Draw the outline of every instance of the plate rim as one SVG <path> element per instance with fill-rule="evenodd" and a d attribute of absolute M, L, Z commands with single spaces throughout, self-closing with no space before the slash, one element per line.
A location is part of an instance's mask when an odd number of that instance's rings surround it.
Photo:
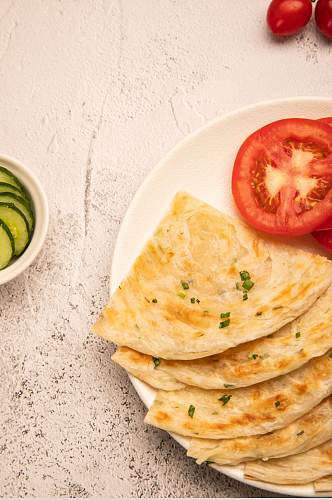
<path fill-rule="evenodd" d="M 244 112 L 273 105 L 284 104 L 298 102 L 320 102 L 332 105 L 332 97 L 312 96 L 296 96 L 265 100 L 248 104 L 226 113 L 222 114 L 207 122 L 194 131 L 185 136 L 172 147 L 157 163 L 146 176 L 133 197 L 128 207 L 120 226 L 114 247 L 110 273 L 110 294 L 114 293 L 120 282 L 113 281 L 114 270 L 117 266 L 117 263 L 120 259 L 120 243 L 127 229 L 130 225 L 131 214 L 135 212 L 135 208 L 153 178 L 158 176 L 159 172 L 172 156 L 179 150 L 198 136 L 204 131 L 222 121 Z M 280 485 L 251 480 L 244 478 L 243 474 L 239 466 L 234 466 L 234 471 L 232 466 L 221 466 L 210 464 L 209 466 L 231 478 L 236 480 L 244 484 L 258 488 L 262 490 L 275 493 L 301 497 L 327 497 L 326 493 L 315 493 L 312 482 L 306 485 Z M 142 389 L 155 392 L 157 391 L 131 374 L 127 374 L 138 395 L 146 407 L 149 408 L 151 404 Z M 186 438 L 167 432 L 174 439 L 186 450 L 187 448 L 185 442 L 190 438 Z"/>

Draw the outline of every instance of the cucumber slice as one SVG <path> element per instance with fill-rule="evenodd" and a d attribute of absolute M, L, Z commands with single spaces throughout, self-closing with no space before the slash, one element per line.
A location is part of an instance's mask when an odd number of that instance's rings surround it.
<path fill-rule="evenodd" d="M 14 255 L 18 256 L 23 252 L 27 245 L 29 241 L 29 226 L 27 221 L 23 213 L 11 203 L 0 203 L 0 218 L 7 226 L 12 235 L 14 240 L 14 244 L 15 248 Z"/>
<path fill-rule="evenodd" d="M 0 219 L 0 270 L 5 268 L 9 263 L 14 254 L 14 250 L 15 250 L 13 237 L 6 224 Z"/>
<path fill-rule="evenodd" d="M 25 190 L 20 182 L 17 178 L 17 177 L 12 174 L 9 170 L 4 167 L 0 166 L 0 182 L 4 182 L 10 184 L 20 190 L 18 191 L 24 192 Z"/>
<path fill-rule="evenodd" d="M 14 186 L 4 182 L 0 182 L 0 193 L 3 192 L 8 192 L 22 196 L 22 192 L 17 188 Z"/>
<path fill-rule="evenodd" d="M 28 222 L 29 228 L 29 235 L 31 236 L 33 232 L 34 224 L 34 216 L 30 206 L 26 200 L 22 197 L 12 193 L 8 192 L 0 193 L 0 203 L 12 203 L 23 213 L 25 217 Z"/>

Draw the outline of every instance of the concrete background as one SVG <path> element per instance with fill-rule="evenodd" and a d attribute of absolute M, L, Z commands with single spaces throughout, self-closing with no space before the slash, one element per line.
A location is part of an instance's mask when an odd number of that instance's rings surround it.
<path fill-rule="evenodd" d="M 289 40 L 275 41 L 265 31 L 266 0 L 0 0 L 0 151 L 15 156 L 29 166 L 39 175 L 48 195 L 51 217 L 48 239 L 38 259 L 25 274 L 0 289 L 0 375 L 0 492 L 0 496 L 223 497 L 264 497 L 270 494 L 240 484 L 186 458 L 182 449 L 165 434 L 143 424 L 144 408 L 123 371 L 110 362 L 112 347 L 89 333 L 89 328 L 108 297 L 111 257 L 120 223 L 135 192 L 154 164 L 185 135 L 216 116 L 246 104 L 270 98 L 297 95 L 330 95 L 332 80 L 331 45 L 319 36 L 312 25 L 303 33 Z"/>

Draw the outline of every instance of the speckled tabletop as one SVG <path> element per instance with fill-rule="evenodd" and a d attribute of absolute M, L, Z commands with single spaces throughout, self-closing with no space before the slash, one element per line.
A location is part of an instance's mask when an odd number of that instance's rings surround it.
<path fill-rule="evenodd" d="M 264 497 L 270 494 L 238 483 L 204 466 L 198 467 L 168 435 L 143 424 L 144 408 L 123 371 L 111 363 L 112 347 L 89 333 L 90 326 L 108 298 L 111 259 L 119 226 L 133 195 L 154 164 L 181 138 L 215 116 L 249 103 L 270 98 L 295 95 L 329 95 L 332 81 L 331 46 L 320 37 L 312 26 L 304 33 L 286 41 L 274 42 L 266 32 L 264 19 L 267 1 L 263 0 L 103 0 L 0 0 L 0 72 L 1 152 L 15 156 L 33 169 L 39 176 L 48 195 L 51 217 L 48 239 L 39 257 L 24 275 L 0 288 L 1 372 L 0 496 L 159 497 Z"/>

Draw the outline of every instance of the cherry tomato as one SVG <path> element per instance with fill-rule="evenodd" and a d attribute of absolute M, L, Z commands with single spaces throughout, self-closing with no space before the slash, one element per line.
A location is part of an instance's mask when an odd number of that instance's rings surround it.
<path fill-rule="evenodd" d="M 300 31 L 310 20 L 312 13 L 312 4 L 311 0 L 272 0 L 267 11 L 267 23 L 272 33 L 279 36 L 286 36 L 294 34 Z"/>
<path fill-rule="evenodd" d="M 330 38 L 332 37 L 332 0 L 318 0 L 315 11 L 315 17 L 316 23 L 321 33 L 326 36 Z"/>
<path fill-rule="evenodd" d="M 237 206 L 244 219 L 256 229 L 274 234 L 302 235 L 313 231 L 332 215 L 332 128 L 326 124 L 315 120 L 292 118 L 274 122 L 258 130 L 248 137 L 241 146 L 235 160 L 232 179 L 232 191 Z"/>

